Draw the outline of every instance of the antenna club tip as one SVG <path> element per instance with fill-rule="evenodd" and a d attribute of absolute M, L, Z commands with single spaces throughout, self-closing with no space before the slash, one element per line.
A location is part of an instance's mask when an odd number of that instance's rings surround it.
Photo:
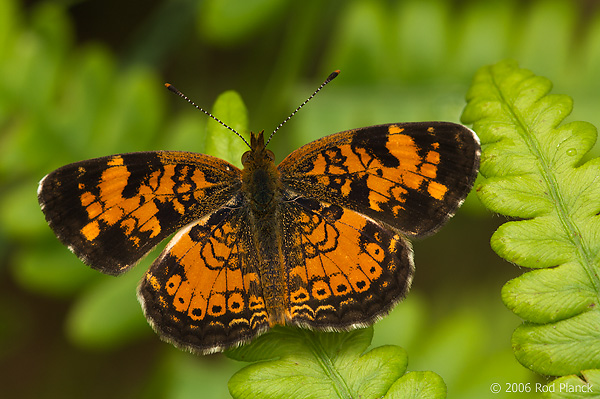
<path fill-rule="evenodd" d="M 179 90 L 174 87 L 174 86 L 169 83 L 165 83 L 165 87 L 172 92 L 173 92 L 181 96 L 182 95 L 179 91 Z"/>
<path fill-rule="evenodd" d="M 335 70 L 330 74 L 326 80 L 326 82 L 328 82 L 332 80 L 338 76 L 340 72 L 340 70 Z"/>

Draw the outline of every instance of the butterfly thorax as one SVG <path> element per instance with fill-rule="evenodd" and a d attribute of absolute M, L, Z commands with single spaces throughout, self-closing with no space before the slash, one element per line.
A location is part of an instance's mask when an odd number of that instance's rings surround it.
<path fill-rule="evenodd" d="M 274 163 L 274 155 L 272 151 L 266 149 L 264 142 L 263 132 L 261 131 L 257 136 L 252 132 L 251 139 L 251 150 L 245 153 L 242 157 L 242 163 L 244 167 L 242 174 L 242 190 L 245 194 L 250 206 L 257 216 L 262 215 L 267 216 L 274 211 L 273 207 L 277 204 L 281 189 L 281 184 L 278 171 Z"/>
<path fill-rule="evenodd" d="M 259 265 L 259 272 L 270 325 L 281 324 L 285 322 L 286 297 L 285 287 L 281 282 L 285 281 L 281 231 L 280 223 L 281 183 L 279 172 L 274 163 L 274 153 L 265 148 L 263 132 L 261 131 L 258 135 L 251 133 L 251 150 L 245 153 L 242 158 L 242 163 L 244 167 L 242 174 L 242 191 L 248 204 L 249 218 L 256 248 L 260 258 Z"/>

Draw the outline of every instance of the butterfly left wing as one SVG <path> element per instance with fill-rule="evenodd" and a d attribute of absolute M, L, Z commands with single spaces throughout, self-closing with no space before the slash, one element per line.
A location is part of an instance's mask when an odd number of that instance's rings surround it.
<path fill-rule="evenodd" d="M 477 136 L 469 129 L 461 125 L 445 122 L 416 122 L 373 126 L 337 133 L 312 142 L 293 152 L 278 165 L 284 187 L 293 192 L 328 203 L 340 205 L 358 212 L 381 222 L 406 236 L 421 236 L 431 234 L 441 227 L 460 205 L 472 187 L 479 167 L 480 146 Z"/>
<path fill-rule="evenodd" d="M 236 193 L 241 185 L 241 171 L 229 163 L 214 157 L 194 153 L 166 152 L 143 152 L 117 155 L 83 161 L 61 167 L 43 178 L 38 189 L 38 200 L 50 226 L 60 240 L 88 265 L 107 274 L 117 275 L 123 273 L 166 237 L 192 221 L 218 208 Z"/>

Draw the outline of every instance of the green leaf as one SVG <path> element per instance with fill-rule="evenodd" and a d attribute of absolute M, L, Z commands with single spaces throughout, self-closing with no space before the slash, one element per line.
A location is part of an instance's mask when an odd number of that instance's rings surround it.
<path fill-rule="evenodd" d="M 434 399 L 445 398 L 447 394 L 446 386 L 440 376 L 430 371 L 423 371 L 419 372 L 409 372 L 395 382 L 383 399 L 427 399 L 431 398 Z"/>
<path fill-rule="evenodd" d="M 493 211 L 512 217 L 527 219 L 505 223 L 492 235 L 491 246 L 498 255 L 520 266 L 538 269 L 508 282 L 502 290 L 503 302 L 516 314 L 528 321 L 515 331 L 512 343 L 517 357 L 523 365 L 542 374 L 558 376 L 600 367 L 600 311 L 598 307 L 600 296 L 600 221 L 597 215 L 600 211 L 600 158 L 582 164 L 582 159 L 595 143 L 597 135 L 593 125 L 583 122 L 562 123 L 572 110 L 572 100 L 564 95 L 549 94 L 552 85 L 550 81 L 518 67 L 515 62 L 505 61 L 479 70 L 467 95 L 468 104 L 462 116 L 463 123 L 472 123 L 481 140 L 483 149 L 480 172 L 483 178 L 477 189 L 477 194 L 484 205 Z"/>
<path fill-rule="evenodd" d="M 544 392 L 543 397 L 551 399 L 565 399 L 600 398 L 600 370 L 586 370 L 581 372 L 582 378 L 572 375 L 559 378 L 546 385 L 538 390 Z"/>
<path fill-rule="evenodd" d="M 249 149 L 244 142 L 231 131 L 210 117 L 208 121 L 205 151 L 206 153 L 226 160 L 241 168 L 241 155 Z M 219 96 L 215 102 L 212 111 L 213 115 L 239 133 L 243 135 L 248 131 L 248 121 L 247 110 L 240 95 L 234 91 L 226 91 Z"/>
<path fill-rule="evenodd" d="M 416 392 L 421 389 L 435 390 L 445 386 L 439 377 L 435 379 L 428 375 L 427 379 L 410 377 L 398 383 L 398 379 L 406 372 L 408 360 L 406 352 L 398 346 L 383 346 L 375 348 L 365 353 L 371 341 L 373 332 L 372 327 L 344 333 L 328 332 L 318 332 L 287 327 L 276 327 L 250 344 L 227 352 L 227 356 L 237 360 L 259 362 L 244 368 L 234 375 L 229 382 L 230 392 L 234 398 L 355 398 L 359 397 L 374 398 L 384 396 L 394 383 L 394 392 Z"/>
<path fill-rule="evenodd" d="M 542 325 L 525 323 L 518 327 L 515 331 L 512 338 L 516 358 L 524 365 L 535 365 L 536 371 L 548 375 L 556 375 L 556 370 L 566 370 L 573 369 L 572 365 L 575 364 L 580 368 L 577 372 L 583 369 L 598 367 L 598 354 L 600 350 L 600 312 L 590 311 L 562 321 Z"/>

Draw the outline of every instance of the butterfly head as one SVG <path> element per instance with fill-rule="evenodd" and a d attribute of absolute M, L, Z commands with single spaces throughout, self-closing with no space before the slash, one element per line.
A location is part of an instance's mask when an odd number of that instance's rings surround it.
<path fill-rule="evenodd" d="M 241 160 L 244 167 L 247 168 L 252 166 L 255 168 L 265 164 L 273 164 L 275 159 L 274 153 L 266 148 L 266 145 L 264 139 L 264 131 L 261 131 L 257 134 L 251 131 L 250 146 L 251 149 L 243 154 Z"/>

